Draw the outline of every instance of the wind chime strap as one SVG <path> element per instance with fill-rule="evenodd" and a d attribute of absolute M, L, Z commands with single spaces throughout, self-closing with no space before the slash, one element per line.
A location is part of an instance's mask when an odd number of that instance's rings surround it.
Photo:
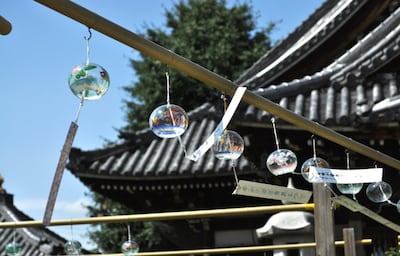
<path fill-rule="evenodd" d="M 325 168 L 310 166 L 309 169 L 308 181 L 312 183 L 329 183 L 344 184 L 365 183 L 369 183 L 382 181 L 383 173 L 383 168 L 352 169 L 341 169 Z"/>
<path fill-rule="evenodd" d="M 189 155 L 185 157 L 193 161 L 196 161 L 203 155 L 208 151 L 218 138 L 221 135 L 228 125 L 240 102 L 247 88 L 245 87 L 238 87 L 236 90 L 234 95 L 222 119 L 213 132 L 206 140 L 203 144 L 190 155 Z"/>
<path fill-rule="evenodd" d="M 400 233 L 400 226 L 385 218 L 367 208 L 352 200 L 343 195 L 335 198 L 335 203 L 337 203 L 345 207 L 354 212 L 359 212 L 368 217 L 374 220 L 399 233 Z"/>
<path fill-rule="evenodd" d="M 43 220 L 43 225 L 47 226 L 50 224 L 53 211 L 61 181 L 64 169 L 65 169 L 66 163 L 70 153 L 71 149 L 78 127 L 77 123 L 71 122 L 64 144 L 61 153 L 55 173 L 51 187 L 49 197 L 47 203 Z"/>
<path fill-rule="evenodd" d="M 306 203 L 310 200 L 312 193 L 311 191 L 299 189 L 295 189 L 274 185 L 256 182 L 244 180 L 240 180 L 238 183 L 233 195 L 241 195 L 255 197 L 270 199 L 288 201 L 296 203 Z"/>

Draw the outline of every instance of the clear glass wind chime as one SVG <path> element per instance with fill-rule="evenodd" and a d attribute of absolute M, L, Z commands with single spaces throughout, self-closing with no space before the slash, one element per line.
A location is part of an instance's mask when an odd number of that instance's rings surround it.
<path fill-rule="evenodd" d="M 170 103 L 170 86 L 169 75 L 166 71 L 166 104 L 161 105 L 154 109 L 150 115 L 149 120 L 149 125 L 154 134 L 161 138 L 176 138 L 180 139 L 180 136 L 186 131 L 188 127 L 189 119 L 187 114 L 183 108 L 177 105 Z"/>
<path fill-rule="evenodd" d="M 279 140 L 275 123 L 276 121 L 274 116 L 271 120 L 273 128 L 274 136 L 277 149 L 271 153 L 268 157 L 266 161 L 266 165 L 268 169 L 273 175 L 277 176 L 289 173 L 293 173 L 297 166 L 297 159 L 296 155 L 292 151 L 288 149 L 284 149 L 280 148 L 279 144 Z"/>
<path fill-rule="evenodd" d="M 384 181 L 381 181 L 377 182 L 371 183 L 367 186 L 366 190 L 366 194 L 369 200 L 375 203 L 387 203 L 390 205 L 395 206 L 398 212 L 400 213 L 400 200 L 396 203 L 392 202 L 390 199 L 392 195 L 392 188 L 390 184 Z"/>
<path fill-rule="evenodd" d="M 73 228 L 71 224 L 71 240 L 67 241 L 64 245 L 64 250 L 67 255 L 80 255 L 82 248 L 82 246 L 80 242 L 76 240 L 74 240 L 73 233 Z"/>
<path fill-rule="evenodd" d="M 13 241 L 7 244 L 5 248 L 6 255 L 9 256 L 18 256 L 22 255 L 22 246 L 18 243 L 16 241 L 16 231 L 14 228 L 13 233 Z"/>
<path fill-rule="evenodd" d="M 222 160 L 230 160 L 236 182 L 237 185 L 239 181 L 237 176 L 236 167 L 236 161 L 242 154 L 244 150 L 244 141 L 242 137 L 236 132 L 232 130 L 225 129 L 218 137 L 212 147 L 213 152 L 215 157 Z M 225 94 L 222 94 L 221 98 L 222 98 L 224 106 L 224 113 L 227 109 L 227 102 Z"/>
<path fill-rule="evenodd" d="M 72 121 L 68 131 L 66 139 L 62 149 L 51 187 L 43 220 L 43 224 L 46 226 L 50 224 L 51 218 L 62 176 L 72 145 L 78 127 L 77 123 L 79 118 L 80 111 L 85 100 L 98 100 L 108 91 L 110 83 L 110 79 L 106 70 L 101 65 L 89 62 L 89 51 L 90 53 L 89 41 L 92 35 L 90 27 L 88 29 L 89 33 L 89 37 L 84 37 L 86 44 L 86 62 L 73 68 L 73 69 L 68 79 L 68 84 L 73 94 L 80 99 L 79 107 L 74 121 Z"/>
<path fill-rule="evenodd" d="M 337 189 L 343 194 L 349 194 L 353 196 L 353 200 L 357 201 L 356 198 L 356 194 L 358 194 L 361 190 L 363 186 L 363 183 L 350 183 L 346 184 L 336 184 Z M 346 164 L 347 170 L 350 170 L 350 154 L 347 149 L 346 152 Z"/>
<path fill-rule="evenodd" d="M 313 134 L 311 138 L 312 141 L 313 157 L 312 157 L 308 159 L 304 162 L 303 163 L 301 167 L 301 173 L 303 177 L 306 181 L 310 182 L 310 181 L 309 177 L 310 167 L 329 168 L 330 168 L 329 163 L 325 160 L 323 158 L 317 157 L 316 150 L 315 136 Z"/>
<path fill-rule="evenodd" d="M 136 255 L 139 251 L 139 246 L 137 242 L 131 239 L 130 225 L 128 223 L 127 228 L 128 236 L 128 240 L 122 243 L 121 248 L 121 252 L 126 256 L 132 256 Z"/>

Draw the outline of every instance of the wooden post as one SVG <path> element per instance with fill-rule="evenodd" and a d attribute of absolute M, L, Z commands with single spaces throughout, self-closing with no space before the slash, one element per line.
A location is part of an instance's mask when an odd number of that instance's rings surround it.
<path fill-rule="evenodd" d="M 322 183 L 313 183 L 314 214 L 315 225 L 314 230 L 315 230 L 316 252 L 316 256 L 335 256 L 334 231 L 333 213 L 331 205 L 331 192 L 324 186 L 330 186 Z"/>
<path fill-rule="evenodd" d="M 354 229 L 352 228 L 344 228 L 343 231 L 344 249 L 345 256 L 356 256 L 355 239 L 354 233 Z"/>

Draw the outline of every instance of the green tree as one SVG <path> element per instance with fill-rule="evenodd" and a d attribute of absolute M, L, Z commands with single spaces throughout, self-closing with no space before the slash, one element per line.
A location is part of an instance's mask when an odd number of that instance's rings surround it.
<path fill-rule="evenodd" d="M 137 222 L 133 223 L 129 223 L 132 239 L 140 245 L 140 248 L 146 251 L 150 251 L 156 248 L 159 249 L 169 249 L 172 247 L 170 241 L 162 236 L 165 234 L 170 234 L 172 229 L 169 225 L 161 222 Z M 128 240 L 128 224 L 112 223 L 102 223 L 100 224 L 93 224 L 87 233 L 90 240 L 96 245 L 98 250 L 103 253 L 111 253 L 120 252 L 122 243 Z M 95 192 L 92 192 L 87 194 L 92 200 L 95 203 L 86 207 L 88 211 L 88 216 L 90 217 L 113 216 L 125 214 L 134 214 L 133 210 L 121 204 L 111 200 Z"/>
<path fill-rule="evenodd" d="M 167 20 L 165 30 L 157 28 L 147 28 L 144 37 L 230 80 L 236 79 L 244 70 L 250 66 L 272 46 L 268 35 L 274 27 L 273 23 L 268 24 L 265 28 L 257 29 L 251 6 L 246 3 L 238 4 L 228 7 L 225 0 L 181 0 L 170 10 L 166 10 L 165 15 Z M 154 59 L 142 54 L 140 60 L 131 60 L 131 64 L 136 73 L 137 81 L 131 86 L 123 87 L 131 99 L 125 100 L 127 125 L 124 130 L 136 130 L 148 127 L 148 118 L 153 109 L 166 102 L 166 83 L 165 72 L 168 71 L 170 75 L 170 102 L 181 106 L 188 111 L 218 96 L 215 90 L 180 72 L 171 70 L 165 65 Z"/>

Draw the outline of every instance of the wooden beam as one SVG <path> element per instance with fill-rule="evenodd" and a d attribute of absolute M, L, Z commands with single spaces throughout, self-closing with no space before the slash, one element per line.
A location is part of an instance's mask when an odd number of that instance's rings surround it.
<path fill-rule="evenodd" d="M 5 17 L 0 16 L 0 34 L 5 35 L 9 34 L 11 32 L 12 28 L 12 26 L 10 22 L 4 18 Z"/>

